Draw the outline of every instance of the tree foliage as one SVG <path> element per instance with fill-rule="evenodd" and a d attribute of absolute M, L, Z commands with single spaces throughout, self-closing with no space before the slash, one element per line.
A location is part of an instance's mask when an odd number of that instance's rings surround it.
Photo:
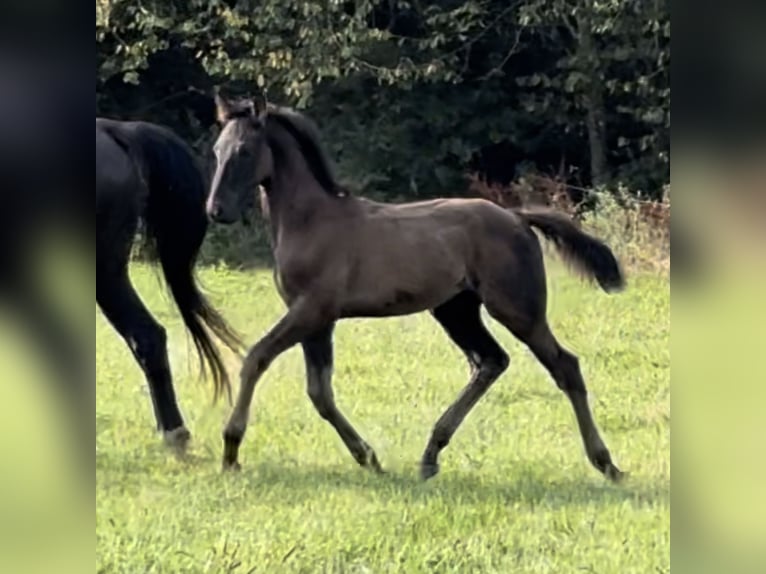
<path fill-rule="evenodd" d="M 657 196 L 669 178 L 670 19 L 668 3 L 657 0 L 338 0 L 287 2 L 278 0 L 96 0 L 97 106 L 99 113 L 124 117 L 142 117 L 168 124 L 204 148 L 214 123 L 210 93 L 215 84 L 236 91 L 266 90 L 270 99 L 306 110 L 316 120 L 343 173 L 365 191 L 393 198 L 463 193 L 465 172 L 478 171 L 491 180 L 508 181 L 528 169 L 560 174 L 583 185 L 620 183 L 647 196 Z"/>

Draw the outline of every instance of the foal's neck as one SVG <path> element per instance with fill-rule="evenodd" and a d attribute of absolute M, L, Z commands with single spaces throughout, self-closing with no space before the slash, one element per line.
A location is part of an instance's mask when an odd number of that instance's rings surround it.
<path fill-rule="evenodd" d="M 271 139 L 273 162 L 273 174 L 266 188 L 270 223 L 275 237 L 283 230 L 297 231 L 306 228 L 317 217 L 330 208 L 331 198 L 316 179 L 303 155 L 291 136 L 283 130 L 279 130 Z"/>

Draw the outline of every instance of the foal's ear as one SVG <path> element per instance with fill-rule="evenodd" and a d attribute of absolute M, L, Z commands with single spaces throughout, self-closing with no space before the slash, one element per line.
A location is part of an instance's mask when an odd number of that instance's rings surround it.
<path fill-rule="evenodd" d="M 224 124 L 230 119 L 234 108 L 233 103 L 216 92 L 214 97 L 216 108 L 216 116 L 219 123 Z"/>

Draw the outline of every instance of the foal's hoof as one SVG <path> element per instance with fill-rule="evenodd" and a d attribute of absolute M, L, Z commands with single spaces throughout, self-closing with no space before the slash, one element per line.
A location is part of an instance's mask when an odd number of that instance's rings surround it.
<path fill-rule="evenodd" d="M 191 438 L 191 434 L 189 430 L 182 426 L 175 429 L 163 433 L 163 440 L 166 446 L 172 450 L 177 454 L 184 454 L 186 451 Z"/>
<path fill-rule="evenodd" d="M 424 482 L 435 476 L 439 473 L 440 468 L 438 463 L 421 463 L 420 472 L 421 478 Z"/>
<path fill-rule="evenodd" d="M 373 451 L 368 457 L 367 463 L 365 466 L 376 473 L 381 475 L 386 473 L 379 461 L 375 453 Z"/>
<path fill-rule="evenodd" d="M 628 474 L 620 470 L 613 464 L 608 464 L 604 470 L 604 474 L 612 483 L 617 484 L 621 483 Z"/>

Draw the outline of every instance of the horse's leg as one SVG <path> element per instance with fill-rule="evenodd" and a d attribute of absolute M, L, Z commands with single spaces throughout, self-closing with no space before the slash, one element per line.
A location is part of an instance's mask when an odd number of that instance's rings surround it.
<path fill-rule="evenodd" d="M 177 449 L 185 449 L 191 435 L 186 428 L 176 400 L 167 353 L 165 329 L 156 321 L 145 307 L 131 284 L 126 269 L 118 272 L 97 274 L 97 302 L 107 318 L 128 345 L 145 374 L 149 386 L 158 427 L 162 431 L 165 442 L 170 446 Z"/>
<path fill-rule="evenodd" d="M 320 331 L 303 340 L 302 344 L 306 366 L 307 382 L 307 392 L 319 415 L 333 426 L 356 461 L 363 467 L 369 467 L 378 472 L 383 472 L 375 452 L 360 436 L 339 410 L 335 402 L 332 386 L 333 356 L 333 326 Z"/>
<path fill-rule="evenodd" d="M 559 344 L 550 330 L 547 322 L 543 321 L 527 334 L 517 334 L 549 372 L 559 388 L 566 394 L 572 405 L 588 458 L 593 466 L 614 482 L 618 482 L 623 474 L 612 461 L 610 453 L 601 437 L 593 418 L 587 397 L 587 391 L 579 365 L 578 358 Z"/>
<path fill-rule="evenodd" d="M 433 315 L 452 339 L 466 354 L 473 371 L 469 382 L 457 399 L 440 418 L 435 425 L 421 462 L 421 475 L 425 480 L 433 476 L 439 472 L 438 455 L 446 447 L 459 426 L 469 412 L 499 376 L 507 369 L 509 362 L 508 356 L 489 333 L 481 320 L 480 309 L 481 302 L 476 293 L 465 291 L 433 310 Z"/>
<path fill-rule="evenodd" d="M 328 320 L 323 324 L 323 319 L 318 311 L 322 306 L 306 300 L 301 300 L 290 308 L 285 316 L 261 339 L 250 349 L 244 361 L 240 374 L 240 385 L 235 405 L 223 433 L 224 446 L 223 461 L 223 469 L 239 470 L 240 466 L 238 462 L 238 451 L 247 427 L 250 407 L 256 385 L 274 359 L 282 353 L 332 322 Z"/>

